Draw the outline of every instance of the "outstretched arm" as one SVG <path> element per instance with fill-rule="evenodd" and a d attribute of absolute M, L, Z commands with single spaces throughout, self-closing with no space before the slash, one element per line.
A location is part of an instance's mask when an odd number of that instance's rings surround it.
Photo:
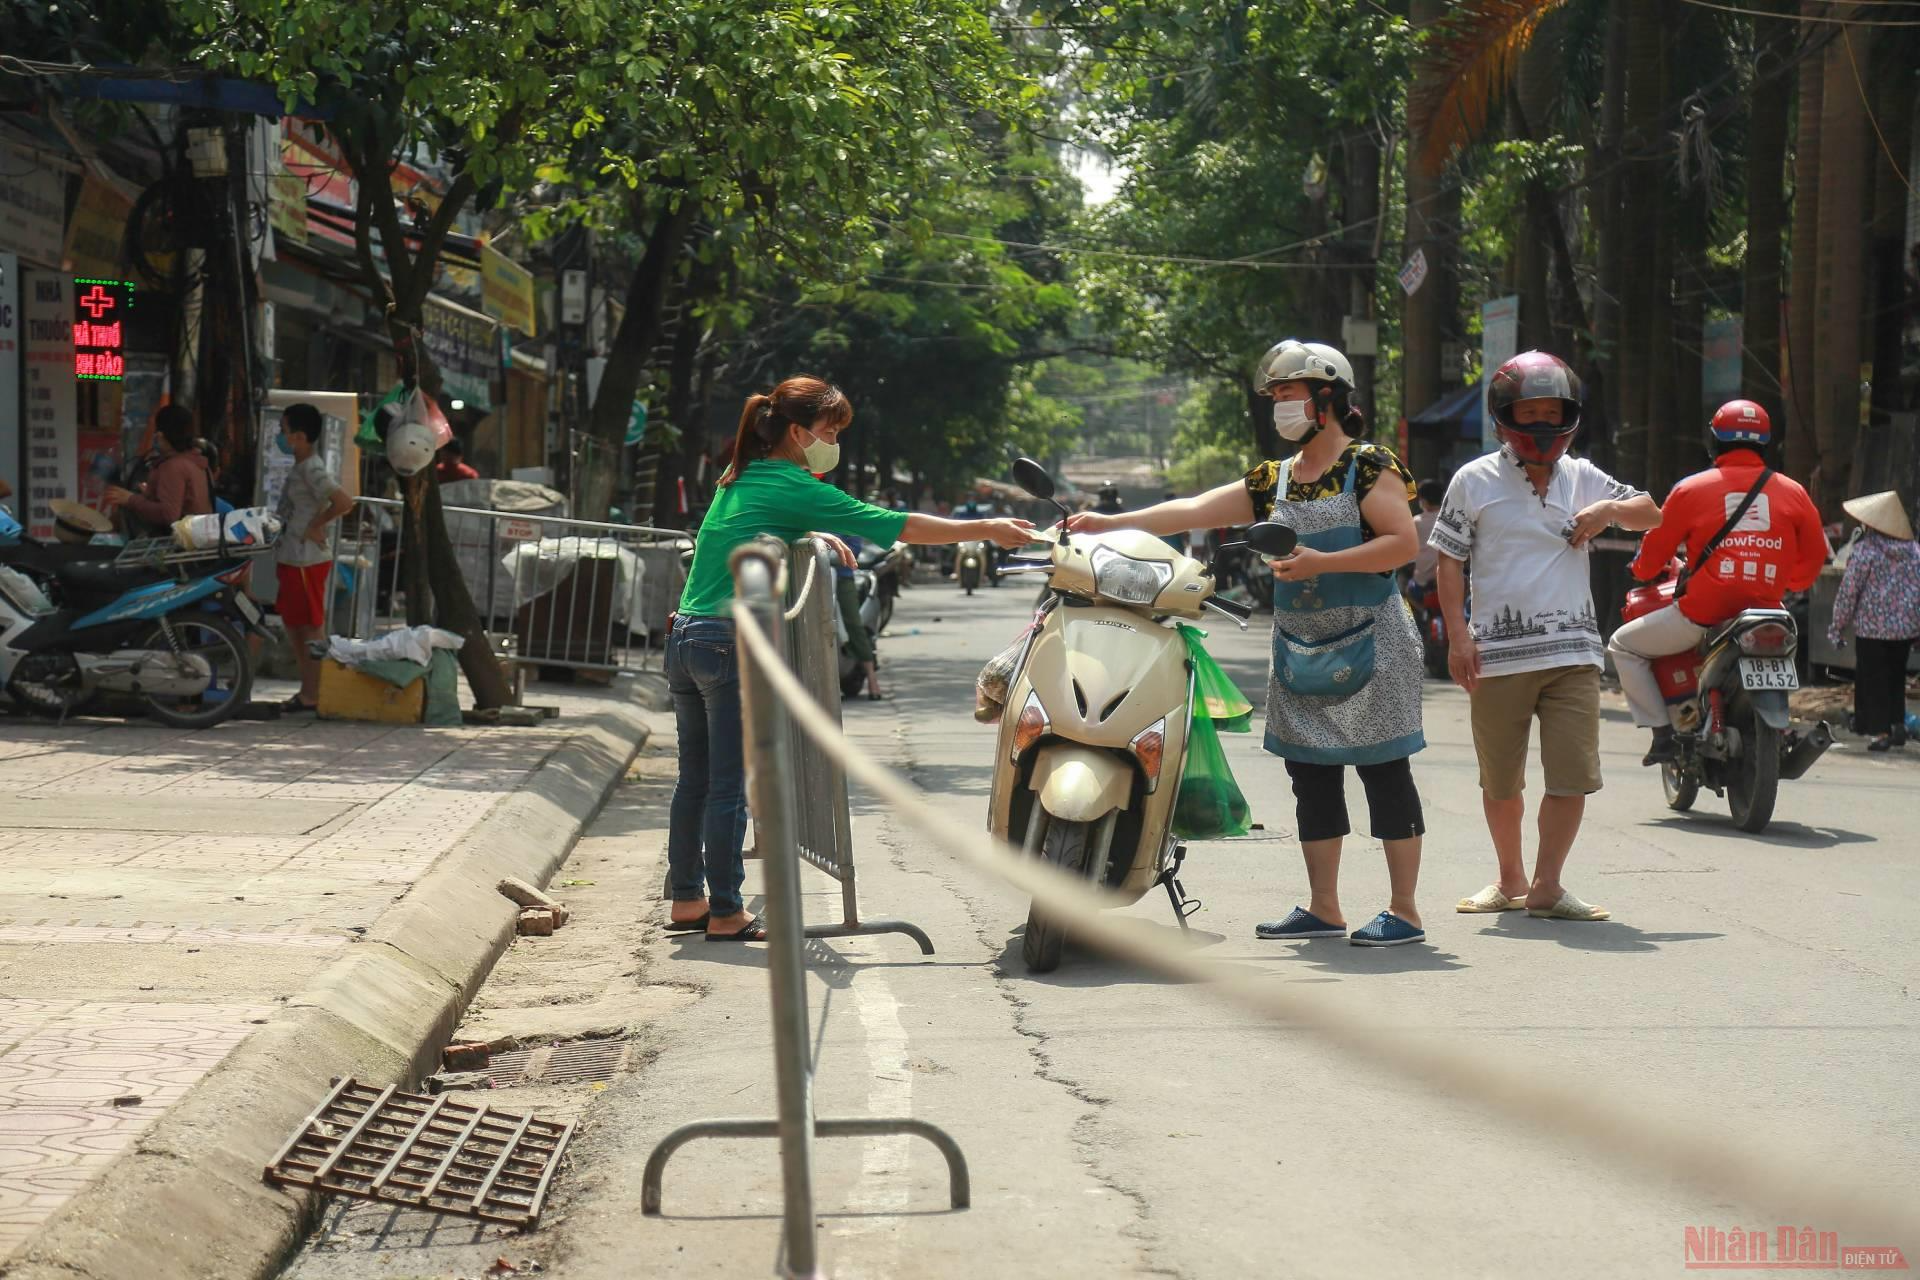
<path fill-rule="evenodd" d="M 1082 512 L 1069 518 L 1068 527 L 1075 532 L 1097 533 L 1117 529 L 1137 529 L 1163 536 L 1201 529 L 1246 525 L 1254 520 L 1252 500 L 1244 481 L 1236 480 L 1195 497 L 1164 502 L 1138 511 L 1109 514 Z"/>

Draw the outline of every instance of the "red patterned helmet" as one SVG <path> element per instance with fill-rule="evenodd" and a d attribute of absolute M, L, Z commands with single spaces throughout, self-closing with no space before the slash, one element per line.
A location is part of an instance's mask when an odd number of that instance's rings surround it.
<path fill-rule="evenodd" d="M 1763 407 L 1751 400 L 1737 399 L 1720 406 L 1710 422 L 1710 435 L 1718 446 L 1749 446 L 1763 451 L 1769 442 L 1771 429 L 1769 416 Z"/>
<path fill-rule="evenodd" d="M 1488 381 L 1486 408 L 1503 432 L 1504 442 L 1522 462 L 1537 465 L 1550 465 L 1566 453 L 1579 426 L 1582 408 L 1582 387 L 1578 376 L 1558 357 L 1536 350 L 1518 354 L 1502 364 Z M 1515 420 L 1514 408 L 1521 400 L 1556 399 L 1562 403 L 1562 422 L 1521 423 Z"/>

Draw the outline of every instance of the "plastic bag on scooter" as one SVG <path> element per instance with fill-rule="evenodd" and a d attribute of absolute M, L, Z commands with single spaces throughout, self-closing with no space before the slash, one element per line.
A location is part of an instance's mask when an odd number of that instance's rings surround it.
<path fill-rule="evenodd" d="M 1194 675 L 1195 715 L 1210 718 L 1219 732 L 1242 733 L 1251 731 L 1251 704 L 1204 646 L 1205 630 L 1181 623 L 1179 630 L 1186 644 Z"/>
<path fill-rule="evenodd" d="M 1195 715 L 1190 726 L 1187 755 L 1180 790 L 1172 820 L 1173 834 L 1187 840 L 1212 840 L 1244 835 L 1250 831 L 1250 807 L 1232 774 L 1214 720 L 1206 715 Z"/>
<path fill-rule="evenodd" d="M 996 723 L 1003 714 L 1013 678 L 1017 673 L 1029 639 L 1037 626 L 1037 622 L 1023 629 L 1010 643 L 983 667 L 976 680 L 974 717 L 978 723 Z"/>

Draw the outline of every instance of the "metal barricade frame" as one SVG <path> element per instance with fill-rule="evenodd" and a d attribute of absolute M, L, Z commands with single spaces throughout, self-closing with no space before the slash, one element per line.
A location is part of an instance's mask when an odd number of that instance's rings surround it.
<path fill-rule="evenodd" d="M 636 631 L 630 628 L 650 583 L 643 552 L 679 549 L 691 537 L 686 531 L 450 505 L 442 507 L 457 560 L 463 549 L 476 544 L 485 558 L 484 576 L 476 581 L 474 566 L 460 565 L 482 623 L 497 642 L 510 636 L 515 643 L 500 647 L 502 659 L 520 665 L 615 673 L 648 670 L 657 630 Z M 347 515 L 332 525 L 332 560 L 357 562 L 354 584 L 347 594 L 345 625 L 331 629 L 350 638 L 364 638 L 407 624 L 390 607 L 404 588 L 398 569 L 406 550 L 405 501 L 362 495 Z M 541 552 L 514 560 L 507 597 L 501 591 L 502 560 L 516 545 L 556 543 L 555 562 L 565 555 L 565 542 L 574 542 L 572 567 L 543 582 Z M 614 568 L 615 582 L 601 600 L 597 583 L 583 579 L 583 565 L 606 560 L 618 565 L 624 552 L 638 567 Z M 476 526 L 485 531 L 479 544 L 461 540 Z M 536 636 L 536 612 L 545 609 L 545 631 Z M 580 617 L 583 590 L 587 593 L 584 625 Z M 519 643 L 524 628 L 528 644 Z"/>
<path fill-rule="evenodd" d="M 643 1173 L 642 1213 L 660 1215 L 665 1165 L 676 1150 L 699 1138 L 778 1137 L 781 1145 L 784 1197 L 785 1274 L 799 1280 L 819 1277 L 813 1193 L 812 1141 L 819 1136 L 918 1136 L 934 1144 L 948 1164 L 950 1204 L 956 1211 L 970 1206 L 970 1176 L 964 1155 L 953 1137 L 932 1123 L 905 1117 L 818 1118 L 813 1112 L 811 1039 L 805 982 L 804 939 L 817 935 L 803 927 L 800 874 L 803 814 L 819 806 L 799 806 L 800 785 L 811 766 L 786 767 L 821 752 L 793 753 L 799 729 L 762 668 L 742 647 L 739 651 L 749 790 L 762 850 L 778 1117 L 774 1119 L 711 1119 L 682 1125 L 663 1137 L 650 1154 Z M 832 623 L 818 605 L 833 598 L 818 588 L 832 576 L 825 548 L 807 540 L 800 551 L 783 554 L 757 542 L 737 549 L 732 560 L 737 599 L 758 618 L 790 665 L 818 673 L 820 622 Z M 780 569 L 808 557 L 813 558 L 813 594 L 786 575 L 799 607 L 790 618 L 781 606 Z M 838 771 L 832 821 L 836 832 L 847 822 L 845 774 Z M 918 929 L 871 921 L 856 932 L 912 932 L 931 951 Z M 828 662 L 837 664 L 837 644 L 825 649 Z M 837 672 L 832 683 L 834 702 L 822 704 L 837 711 Z M 851 867 L 850 843 L 844 862 Z"/>

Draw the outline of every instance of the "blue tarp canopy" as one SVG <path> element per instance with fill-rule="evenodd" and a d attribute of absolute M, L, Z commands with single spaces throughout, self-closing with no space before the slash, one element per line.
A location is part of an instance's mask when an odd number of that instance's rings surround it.
<path fill-rule="evenodd" d="M 131 74 L 115 76 L 62 76 L 60 91 L 69 97 L 90 98 L 204 108 L 277 118 L 288 114 L 307 119 L 330 119 L 334 112 L 302 101 L 289 112 L 270 85 L 211 75 L 198 75 L 185 79 L 162 75 L 147 77 Z"/>
<path fill-rule="evenodd" d="M 1409 428 L 1450 429 L 1460 439 L 1480 440 L 1483 409 L 1480 385 L 1476 383 L 1449 392 L 1420 412 L 1409 418 Z"/>

